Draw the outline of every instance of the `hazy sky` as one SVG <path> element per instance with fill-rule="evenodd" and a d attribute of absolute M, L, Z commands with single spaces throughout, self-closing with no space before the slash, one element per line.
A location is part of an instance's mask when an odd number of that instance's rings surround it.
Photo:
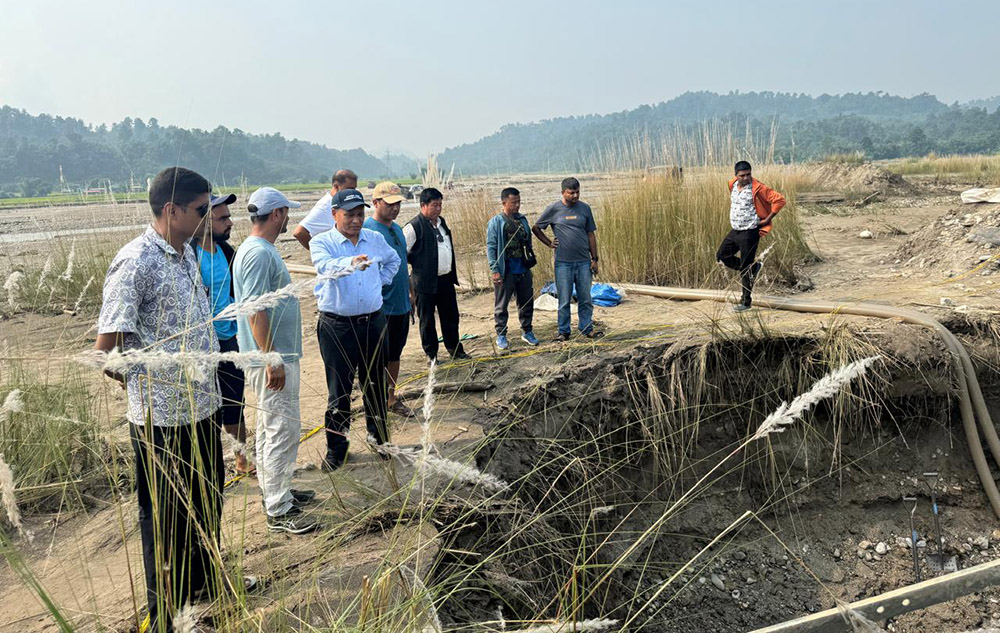
<path fill-rule="evenodd" d="M 209 130 L 220 124 L 256 133 L 275 132 L 340 148 L 362 147 L 378 156 L 388 147 L 420 155 L 480 138 L 509 122 L 526 122 L 566 115 L 611 112 L 663 101 L 689 90 L 765 90 L 822 93 L 880 90 L 908 96 L 927 91 L 947 102 L 990 96 L 1000 90 L 989 78 L 996 61 L 998 20 L 995 2 L 977 1 L 707 2 L 621 1 L 387 2 L 257 1 L 0 0 L 0 102 L 32 112 L 77 117 L 92 123 L 110 123 L 129 116 Z"/>

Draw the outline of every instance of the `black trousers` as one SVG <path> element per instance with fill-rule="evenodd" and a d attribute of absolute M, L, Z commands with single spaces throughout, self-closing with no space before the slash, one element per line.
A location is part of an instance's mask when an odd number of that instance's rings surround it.
<path fill-rule="evenodd" d="M 758 227 L 745 230 L 731 230 L 722 242 L 716 255 L 717 259 L 730 269 L 739 271 L 742 289 L 742 303 L 747 306 L 751 305 L 751 296 L 754 280 L 752 269 L 759 243 L 760 236 Z M 739 258 L 735 255 L 739 251 Z"/>
<path fill-rule="evenodd" d="M 436 359 L 438 350 L 438 340 L 434 317 L 436 309 L 440 321 L 443 341 L 446 349 L 453 355 L 464 351 L 459 339 L 459 314 L 455 286 L 444 276 L 439 276 L 437 282 L 437 292 L 433 294 L 421 293 L 416 294 L 416 310 L 418 319 L 422 347 L 426 355 L 431 359 Z"/>
<path fill-rule="evenodd" d="M 170 630 L 171 616 L 190 600 L 191 594 L 204 588 L 214 591 L 220 590 L 221 572 L 217 567 L 224 482 L 224 467 L 218 415 L 214 415 L 195 423 L 174 427 L 131 425 L 131 438 L 136 460 L 136 482 L 147 599 L 151 626 L 149 631 Z"/>
<path fill-rule="evenodd" d="M 243 421 L 245 378 L 244 372 L 231 362 L 227 361 L 219 364 L 217 373 L 220 391 L 223 403 L 219 413 L 222 424 L 229 426 L 240 425 Z M 219 339 L 220 352 L 240 351 L 236 336 L 228 339 Z"/>
<path fill-rule="evenodd" d="M 518 309 L 518 316 L 522 333 L 532 332 L 533 306 L 534 294 L 531 270 L 521 274 L 506 273 L 501 284 L 494 284 L 495 298 L 495 327 L 497 334 L 507 336 L 508 307 L 512 297 L 516 297 Z"/>
<path fill-rule="evenodd" d="M 385 326 L 383 314 L 375 313 L 362 317 L 342 317 L 321 311 L 317 328 L 320 352 L 324 362 L 328 391 L 328 399 L 325 421 L 327 445 L 327 458 L 339 464 L 346 458 L 349 442 L 351 394 L 356 373 L 362 390 L 367 430 L 379 444 L 387 442 L 387 376 L 385 370 L 383 331 Z"/>

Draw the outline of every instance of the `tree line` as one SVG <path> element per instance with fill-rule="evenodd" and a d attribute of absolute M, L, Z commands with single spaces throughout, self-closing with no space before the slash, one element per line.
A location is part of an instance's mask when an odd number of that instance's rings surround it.
<path fill-rule="evenodd" d="M 44 195 L 61 187 L 63 182 L 74 190 L 111 181 L 118 191 L 133 184 L 145 188 L 146 180 L 167 165 L 181 163 L 204 174 L 217 184 L 234 184 L 244 179 L 250 184 L 271 184 L 328 181 L 334 169 L 349 168 L 367 178 L 412 177 L 420 172 L 416 160 L 403 156 L 390 156 L 389 165 L 361 149 L 336 150 L 314 143 L 286 138 L 279 134 L 253 134 L 220 126 L 210 131 L 159 125 L 157 119 L 126 118 L 112 125 L 89 125 L 78 119 L 42 114 L 38 116 L 4 105 L 0 110 L 0 191 L 10 195 Z"/>
<path fill-rule="evenodd" d="M 1000 100 L 992 99 L 948 106 L 929 94 L 901 97 L 879 92 L 812 96 L 802 94 L 764 92 L 719 94 L 700 92 L 685 94 L 664 103 L 611 114 L 556 118 L 528 124 L 511 124 L 475 142 L 448 149 L 437 158 L 440 165 L 454 165 L 459 173 L 570 172 L 599 169 L 608 157 L 618 157 L 615 167 L 631 158 L 639 163 L 680 164 L 727 163 L 733 155 L 784 162 L 802 162 L 840 153 L 861 153 L 872 160 L 925 155 L 930 152 L 943 154 L 1000 153 Z"/>

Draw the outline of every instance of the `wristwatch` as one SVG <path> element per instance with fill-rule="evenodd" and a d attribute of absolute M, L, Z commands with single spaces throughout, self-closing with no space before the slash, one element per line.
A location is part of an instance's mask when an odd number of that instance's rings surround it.
<path fill-rule="evenodd" d="M 596 263 L 597 262 L 599 261 L 599 258 L 595 256 L 592 256 L 591 261 Z"/>

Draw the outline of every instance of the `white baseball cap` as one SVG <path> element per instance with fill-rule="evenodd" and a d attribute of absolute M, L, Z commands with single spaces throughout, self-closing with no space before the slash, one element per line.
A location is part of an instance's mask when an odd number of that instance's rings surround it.
<path fill-rule="evenodd" d="M 264 187 L 256 190 L 250 197 L 248 203 L 248 210 L 250 215 L 256 217 L 269 215 L 274 210 L 282 207 L 297 208 L 301 207 L 301 203 L 291 201 L 281 192 L 271 187 Z"/>

